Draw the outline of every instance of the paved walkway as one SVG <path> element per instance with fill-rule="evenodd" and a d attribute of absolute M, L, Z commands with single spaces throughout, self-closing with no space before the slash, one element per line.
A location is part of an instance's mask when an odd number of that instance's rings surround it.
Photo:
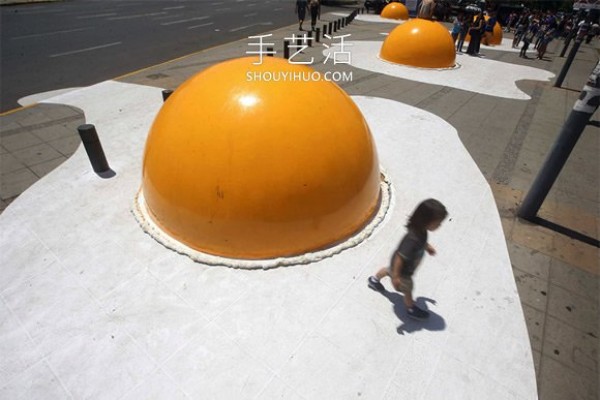
<path fill-rule="evenodd" d="M 340 84 L 349 94 L 390 98 L 431 112 L 445 119 L 457 129 L 461 139 L 492 188 L 500 212 L 521 301 L 526 316 L 538 379 L 539 396 L 543 400 L 583 399 L 595 400 L 598 396 L 598 349 L 600 333 L 598 316 L 600 267 L 597 248 L 544 228 L 518 220 L 515 213 L 586 80 L 598 57 L 598 41 L 591 46 L 583 45 L 561 89 L 553 88 L 551 82 L 521 81 L 517 85 L 533 98 L 527 101 L 498 98 L 446 87 L 393 78 L 347 66 L 340 68 L 353 72 L 353 81 Z M 0 192 L 3 207 L 72 154 L 78 143 L 75 127 L 84 122 L 84 115 L 74 107 L 40 104 L 1 117 L 0 138 L 1 181 Z M 590 126 L 586 130 L 539 214 L 546 219 L 592 237 L 599 237 L 599 196 L 597 183 L 600 177 L 598 128 Z M 238 41 L 122 77 L 120 81 L 151 86 L 175 88 L 193 74 L 219 61 L 243 55 L 248 48 L 248 41 Z M 534 65 L 557 74 L 565 60 L 556 56 L 562 43 L 554 41 L 545 61 L 520 59 L 516 53 L 482 50 L 487 58 L 515 64 Z M 389 30 L 390 26 L 356 21 L 341 32 L 351 34 L 352 40 L 383 40 L 381 33 Z M 272 32 L 281 53 L 281 41 L 291 30 L 283 29 Z M 321 60 L 323 47 L 316 46 L 305 53 Z M 312 66 L 325 71 L 325 66 Z M 592 119 L 598 120 L 598 112 Z"/>

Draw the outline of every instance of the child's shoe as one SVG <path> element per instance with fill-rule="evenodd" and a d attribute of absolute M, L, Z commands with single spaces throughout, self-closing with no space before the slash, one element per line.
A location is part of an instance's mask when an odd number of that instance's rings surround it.
<path fill-rule="evenodd" d="M 379 280 L 377 280 L 374 276 L 370 276 L 368 279 L 368 287 L 376 291 L 384 291 L 385 289 L 384 287 Z"/>
<path fill-rule="evenodd" d="M 410 317 L 417 320 L 424 320 L 428 318 L 430 313 L 426 311 L 421 309 L 415 305 L 412 306 L 414 307 L 409 308 L 407 312 L 409 317 Z"/>

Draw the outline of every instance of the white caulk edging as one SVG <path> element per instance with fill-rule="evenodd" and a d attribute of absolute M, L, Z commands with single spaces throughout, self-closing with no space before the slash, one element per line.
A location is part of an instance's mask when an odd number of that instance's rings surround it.
<path fill-rule="evenodd" d="M 457 62 L 452 66 L 450 67 L 432 68 L 415 66 L 403 64 L 398 64 L 391 61 L 385 59 L 381 57 L 381 54 L 378 54 L 377 57 L 380 61 L 393 65 L 400 65 L 403 67 L 411 68 L 419 70 L 428 71 L 439 71 L 452 70 L 457 69 L 461 67 L 461 64 Z"/>
<path fill-rule="evenodd" d="M 137 192 L 131 211 L 142 229 L 155 240 L 167 248 L 188 257 L 196 262 L 213 266 L 221 266 L 238 269 L 267 269 L 279 267 L 313 263 L 333 256 L 347 249 L 356 247 L 370 237 L 385 219 L 391 204 L 391 200 L 393 196 L 393 187 L 390 180 L 380 167 L 380 174 L 381 178 L 380 189 L 381 196 L 378 211 L 368 224 L 355 234 L 349 238 L 329 248 L 313 252 L 309 252 L 295 256 L 266 259 L 244 259 L 230 258 L 208 254 L 194 249 L 175 239 L 157 225 L 149 213 L 142 189 Z"/>

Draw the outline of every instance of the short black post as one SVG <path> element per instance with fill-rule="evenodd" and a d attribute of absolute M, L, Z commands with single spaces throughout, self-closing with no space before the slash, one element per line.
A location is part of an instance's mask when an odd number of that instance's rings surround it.
<path fill-rule="evenodd" d="M 317 43 L 320 42 L 320 28 L 316 28 L 315 33 L 315 40 Z"/>
<path fill-rule="evenodd" d="M 322 30 L 323 35 L 327 35 L 328 34 L 327 29 L 327 24 L 324 24 Z"/>
<path fill-rule="evenodd" d="M 554 85 L 556 87 L 560 88 L 574 59 L 577 52 L 583 40 L 576 39 L 574 44 L 568 56 Z"/>
<path fill-rule="evenodd" d="M 174 91 L 170 89 L 164 89 L 166 90 L 162 90 L 162 94 L 163 102 L 165 102 Z"/>
<path fill-rule="evenodd" d="M 312 47 L 312 37 L 313 33 L 312 30 L 308 32 L 307 39 L 307 43 L 309 47 Z"/>
<path fill-rule="evenodd" d="M 331 36 L 333 32 L 332 29 L 333 27 L 332 22 L 329 22 L 328 25 L 328 34 Z"/>
<path fill-rule="evenodd" d="M 284 59 L 289 59 L 289 42 L 286 40 L 284 40 L 283 43 Z"/>
<path fill-rule="evenodd" d="M 342 18 L 341 19 L 341 26 L 342 28 L 345 27 L 346 18 L 344 17 Z"/>
<path fill-rule="evenodd" d="M 273 47 L 267 47 L 267 55 L 272 57 L 274 56 L 274 52 Z"/>
<path fill-rule="evenodd" d="M 93 169 L 96 173 L 101 173 L 108 172 L 110 169 L 100 142 L 94 125 L 90 124 L 83 124 L 77 128 L 84 147 L 92 165 Z"/>
<path fill-rule="evenodd" d="M 600 60 L 596 66 L 583 89 L 579 98 L 575 103 L 571 112 L 564 124 L 559 135 L 545 161 L 542 167 L 518 211 L 518 216 L 524 219 L 534 219 L 578 140 L 592 116 L 599 107 L 598 100 L 600 93 Z"/>
<path fill-rule="evenodd" d="M 298 37 L 296 41 L 297 48 L 302 48 L 302 37 Z"/>

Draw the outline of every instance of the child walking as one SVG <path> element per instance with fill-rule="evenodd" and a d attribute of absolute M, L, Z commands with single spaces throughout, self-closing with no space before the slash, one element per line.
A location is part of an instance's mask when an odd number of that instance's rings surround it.
<path fill-rule="evenodd" d="M 384 276 L 389 276 L 395 289 L 404 294 L 404 301 L 409 317 L 422 320 L 428 318 L 429 313 L 416 306 L 413 299 L 413 290 L 414 286 L 412 277 L 425 252 L 431 255 L 435 255 L 437 250 L 427 242 L 428 231 L 435 231 L 441 224 L 448 214 L 444 205 L 436 199 L 427 199 L 419 204 L 408 221 L 406 233 L 392 257 L 390 265 L 379 270 L 375 275 L 368 278 L 368 287 L 377 291 L 385 291 L 384 287 L 380 281 Z"/>

